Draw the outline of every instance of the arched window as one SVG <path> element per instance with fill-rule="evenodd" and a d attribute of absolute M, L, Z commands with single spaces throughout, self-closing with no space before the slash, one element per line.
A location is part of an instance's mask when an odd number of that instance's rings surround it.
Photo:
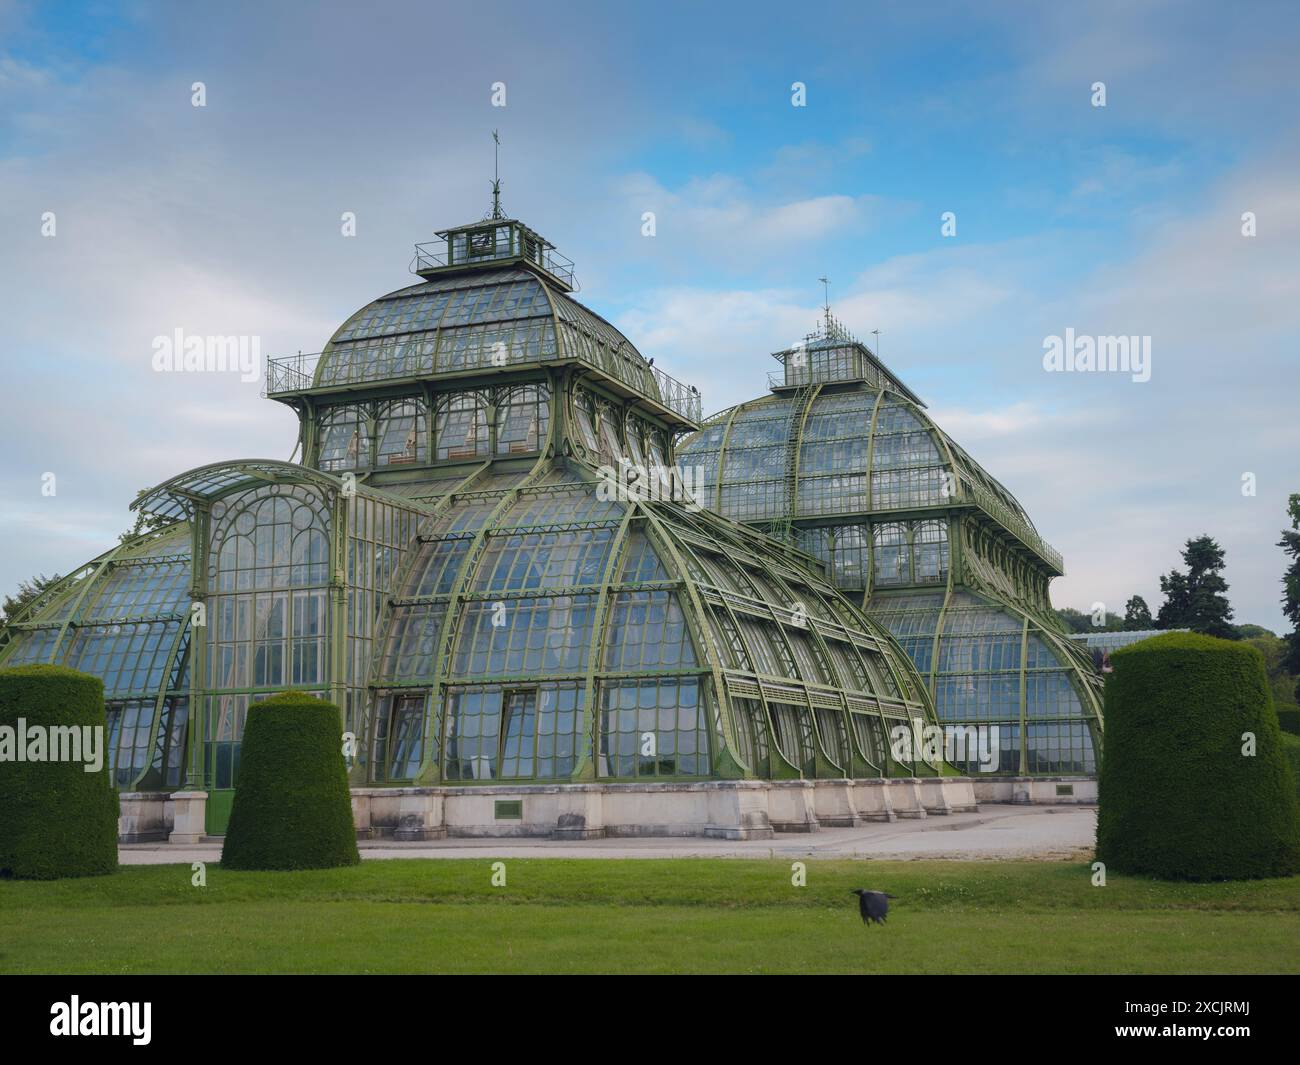
<path fill-rule="evenodd" d="M 878 585 L 903 584 L 910 582 L 910 556 L 906 526 L 901 523 L 887 523 L 876 527 L 873 532 L 874 583 Z"/>
<path fill-rule="evenodd" d="M 622 446 L 619 436 L 619 427 L 620 417 L 617 409 L 610 403 L 603 401 L 598 404 L 599 416 L 599 451 L 602 457 L 612 464 L 622 456 Z"/>
<path fill-rule="evenodd" d="M 325 471 L 361 469 L 371 465 L 371 453 L 369 431 L 369 417 L 363 408 L 355 406 L 334 408 L 322 418 L 321 424 L 318 467 Z"/>
<path fill-rule="evenodd" d="M 600 449 L 597 441 L 595 427 L 596 422 L 594 397 L 589 393 L 579 389 L 574 396 L 573 409 L 577 426 L 583 442 L 593 455 L 597 454 Z"/>
<path fill-rule="evenodd" d="M 212 503 L 208 565 L 207 671 L 200 683 L 210 692 L 212 715 L 203 741 L 206 766 L 217 789 L 233 788 L 238 774 L 238 752 L 249 704 L 285 687 L 317 688 L 326 681 L 330 517 L 326 500 L 317 491 L 300 484 L 270 484 Z"/>
<path fill-rule="evenodd" d="M 645 439 L 647 457 L 652 482 L 656 481 L 663 490 L 672 492 L 671 473 L 667 464 L 666 457 L 669 453 L 665 439 L 659 431 L 651 429 L 647 431 Z"/>
<path fill-rule="evenodd" d="M 625 434 L 628 456 L 635 465 L 642 468 L 646 467 L 645 450 L 642 440 L 643 426 L 639 419 L 629 415 L 625 424 Z"/>
<path fill-rule="evenodd" d="M 437 460 L 463 460 L 487 456 L 489 446 L 485 404 L 481 394 L 474 392 L 453 394 L 438 401 L 436 425 L 435 456 Z"/>
<path fill-rule="evenodd" d="M 413 465 L 427 460 L 427 421 L 423 405 L 415 399 L 405 399 L 388 403 L 382 407 L 379 414 L 377 435 L 378 441 L 376 466 Z"/>
<path fill-rule="evenodd" d="M 215 564 L 210 575 L 211 590 L 218 593 L 273 588 L 303 587 L 326 584 L 328 573 L 328 515 L 323 503 L 310 490 L 297 486 L 271 486 L 280 490 L 275 493 L 243 499 L 230 505 L 220 502 L 214 505 L 212 515 Z"/>
<path fill-rule="evenodd" d="M 546 439 L 549 421 L 549 389 L 543 384 L 515 387 L 505 393 L 497 413 L 497 433 L 496 454 L 501 455 L 524 454 L 540 451 Z"/>
<path fill-rule="evenodd" d="M 948 529 L 946 523 L 941 521 L 925 521 L 916 524 L 913 539 L 913 556 L 915 568 L 915 582 L 920 583 L 941 583 L 946 581 L 949 565 Z"/>

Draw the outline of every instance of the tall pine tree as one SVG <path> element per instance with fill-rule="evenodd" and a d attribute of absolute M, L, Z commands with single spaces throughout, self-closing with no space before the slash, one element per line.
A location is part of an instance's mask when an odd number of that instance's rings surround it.
<path fill-rule="evenodd" d="M 1144 631 L 1154 628 L 1154 623 L 1148 604 L 1141 596 L 1135 595 L 1127 601 L 1124 619 L 1124 631 Z"/>
<path fill-rule="evenodd" d="M 1185 574 L 1175 570 L 1160 578 L 1161 589 L 1166 598 L 1157 616 L 1156 627 L 1163 629 L 1187 628 L 1200 633 L 1226 639 L 1237 639 L 1239 634 L 1231 623 L 1233 612 L 1226 596 L 1228 585 L 1220 573 L 1224 566 L 1224 552 L 1210 536 L 1204 535 L 1187 540 L 1182 556 L 1187 569 Z"/>

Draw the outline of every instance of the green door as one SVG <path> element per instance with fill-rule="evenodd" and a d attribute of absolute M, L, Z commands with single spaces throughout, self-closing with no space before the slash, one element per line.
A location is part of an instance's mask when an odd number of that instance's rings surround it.
<path fill-rule="evenodd" d="M 206 744 L 207 756 L 206 776 L 210 782 L 205 818 L 205 830 L 208 835 L 221 836 L 225 834 L 229 820 L 238 773 L 240 745 L 239 741 L 216 741 Z"/>

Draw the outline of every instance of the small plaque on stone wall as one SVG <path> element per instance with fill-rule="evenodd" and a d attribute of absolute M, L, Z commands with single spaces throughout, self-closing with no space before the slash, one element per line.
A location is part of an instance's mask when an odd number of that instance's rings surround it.
<path fill-rule="evenodd" d="M 523 816 L 522 805 L 522 800 L 497 800 L 495 804 L 494 817 L 498 820 L 522 820 Z"/>

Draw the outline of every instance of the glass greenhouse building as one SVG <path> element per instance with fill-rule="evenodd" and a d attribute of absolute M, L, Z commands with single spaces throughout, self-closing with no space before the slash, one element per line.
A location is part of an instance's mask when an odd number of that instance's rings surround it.
<path fill-rule="evenodd" d="M 371 301 L 345 321 L 320 353 L 269 361 L 265 392 L 300 418 L 295 460 L 238 459 L 184 472 L 141 494 L 132 507 L 162 524 L 93 560 L 46 592 L 4 631 L 0 665 L 59 662 L 104 678 L 115 781 L 126 792 L 201 792 L 206 832 L 223 832 L 239 773 L 241 739 L 250 705 L 289 687 L 337 702 L 356 747 L 350 770 L 354 794 L 410 796 L 515 785 L 916 779 L 953 772 L 929 751 L 899 754 L 890 730 L 934 721 L 932 687 L 948 707 L 946 676 L 917 650 L 922 633 L 942 633 L 937 656 L 985 666 L 994 642 L 1009 663 L 1037 656 L 1029 673 L 1035 693 L 1060 676 L 1072 696 L 1079 676 L 1068 658 L 1056 659 L 1055 635 L 1011 610 L 1013 588 L 984 590 L 974 573 L 1016 579 L 1046 607 L 1046 577 L 1012 551 L 1007 535 L 953 513 L 951 527 L 1006 562 L 955 552 L 967 580 L 954 583 L 942 539 L 927 547 L 929 512 L 910 503 L 897 524 L 906 542 L 892 556 L 906 594 L 884 596 L 885 581 L 855 601 L 872 553 L 848 548 L 848 530 L 803 538 L 809 552 L 829 561 L 833 582 L 812 556 L 741 522 L 772 517 L 730 484 L 765 466 L 752 448 L 789 439 L 788 412 L 813 396 L 797 388 L 705 427 L 690 456 L 701 461 L 703 440 L 726 457 L 721 516 L 694 503 L 676 475 L 676 439 L 701 429 L 700 394 L 656 369 L 610 324 L 575 300 L 572 265 L 535 231 L 496 212 L 488 220 L 443 231 L 415 254 L 417 283 Z M 865 390 L 822 395 L 798 422 L 831 446 L 818 468 L 858 454 L 826 418 L 864 419 Z M 900 460 L 899 498 L 919 490 Z M 1080 767 L 1092 750 L 1086 727 L 1076 743 Z M 922 666 L 919 673 L 888 630 L 892 627 Z M 864 514 L 859 525 L 868 540 L 882 529 Z M 1001 709 L 1001 687 L 983 697 Z"/>
<path fill-rule="evenodd" d="M 1069 639 L 1050 606 L 1049 582 L 1064 572 L 1061 556 L 1043 540 L 1016 499 L 933 422 L 920 399 L 833 318 L 828 309 L 816 332 L 775 356 L 781 368 L 769 376 L 770 394 L 719 413 L 679 446 L 678 461 L 695 476 L 700 500 L 720 514 L 792 542 L 821 561 L 833 582 L 894 635 L 913 661 L 944 724 L 995 727 L 1001 749 L 998 772 L 1012 776 L 1094 774 L 1101 735 L 1101 680 L 1087 655 Z"/>

